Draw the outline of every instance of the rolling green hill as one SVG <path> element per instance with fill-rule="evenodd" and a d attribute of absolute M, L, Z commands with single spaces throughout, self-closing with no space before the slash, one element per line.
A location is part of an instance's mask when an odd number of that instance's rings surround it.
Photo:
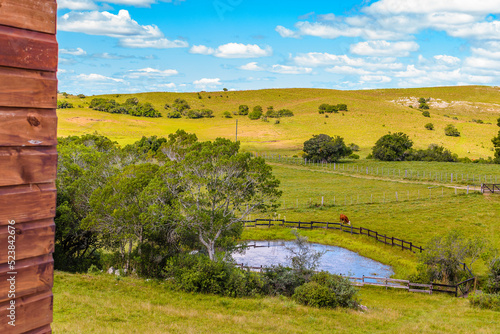
<path fill-rule="evenodd" d="M 346 142 L 359 144 L 361 157 L 365 157 L 378 138 L 389 132 L 403 132 L 409 135 L 416 148 L 425 148 L 432 143 L 442 145 L 461 157 L 486 158 L 493 155 L 491 139 L 497 134 L 496 120 L 500 115 L 500 87 L 466 86 L 410 89 L 396 89 L 353 91 L 344 91 L 321 89 L 272 89 L 249 91 L 205 92 L 195 93 L 150 93 L 107 95 L 101 97 L 112 98 L 121 103 L 131 97 L 136 97 L 142 102 L 150 102 L 165 115 L 163 107 L 166 103 L 170 104 L 177 98 L 186 99 L 192 108 L 208 108 L 213 110 L 215 117 L 208 119 L 171 119 L 164 117 L 158 119 L 106 113 L 89 109 L 88 105 L 93 97 L 80 98 L 71 95 L 65 98 L 60 94 L 59 99 L 73 103 L 76 109 L 58 109 L 59 125 L 59 136 L 97 132 L 125 144 L 131 143 L 143 136 L 165 136 L 180 129 L 196 133 L 201 140 L 209 140 L 218 137 L 235 138 L 235 120 L 238 120 L 238 138 L 242 143 L 243 149 L 251 151 L 272 151 L 287 155 L 297 154 L 302 148 L 302 144 L 314 134 L 324 133 L 343 137 Z M 226 111 L 237 111 L 240 104 L 246 104 L 251 108 L 260 104 L 265 111 L 268 106 L 274 106 L 275 110 L 286 108 L 293 110 L 295 117 L 282 118 L 280 124 L 276 124 L 274 119 L 264 122 L 260 120 L 251 120 L 246 116 L 234 116 L 228 119 L 221 116 Z M 346 103 L 350 111 L 325 116 L 318 113 L 318 106 L 323 103 L 335 104 Z M 430 118 L 423 117 L 416 101 L 420 97 L 430 98 Z M 443 130 L 447 124 L 453 124 L 462 133 L 460 137 L 446 137 Z M 424 125 L 430 122 L 434 124 L 435 130 L 425 130 Z M 408 106 L 413 103 L 414 109 Z"/>

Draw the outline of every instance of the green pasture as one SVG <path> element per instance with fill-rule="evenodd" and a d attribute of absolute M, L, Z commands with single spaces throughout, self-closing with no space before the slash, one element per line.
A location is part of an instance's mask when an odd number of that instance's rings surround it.
<path fill-rule="evenodd" d="M 74 104 L 76 109 L 58 109 L 59 127 L 59 136 L 97 132 L 116 140 L 121 144 L 129 144 L 144 136 L 165 136 L 180 129 L 196 133 L 201 140 L 211 140 L 217 137 L 235 138 L 236 120 L 238 120 L 238 137 L 244 150 L 260 152 L 271 151 L 291 156 L 300 152 L 304 142 L 314 134 L 324 133 L 343 137 L 347 143 L 354 143 L 360 146 L 360 156 L 365 157 L 379 138 L 389 132 L 403 131 L 413 140 L 415 148 L 425 148 L 432 143 L 442 145 L 461 157 L 486 158 L 493 155 L 491 139 L 497 134 L 496 120 L 500 114 L 500 94 L 498 88 L 492 87 L 469 86 L 413 89 L 398 89 L 355 91 L 341 91 L 322 89 L 272 89 L 252 91 L 206 92 L 194 93 L 153 93 L 104 95 L 121 103 L 131 97 L 136 97 L 142 102 L 151 102 L 159 111 L 164 111 L 163 106 L 167 103 L 171 104 L 177 98 L 185 99 L 194 109 L 208 108 L 213 110 L 215 117 L 210 119 L 169 119 L 165 117 L 155 119 L 113 114 L 91 110 L 87 107 L 93 96 L 81 99 L 75 96 L 58 97 Z M 247 116 L 235 116 L 229 119 L 221 117 L 224 111 L 237 111 L 239 104 L 245 104 L 252 108 L 259 104 L 265 109 L 271 105 L 276 110 L 287 108 L 292 110 L 296 116 L 282 119 L 277 125 L 274 119 L 264 122 L 260 120 L 251 121 Z M 405 104 L 400 98 L 429 97 L 446 101 L 447 105 L 430 107 L 431 118 L 423 117 L 420 111 Z M 318 113 L 318 106 L 323 103 L 346 103 L 350 111 L 325 116 Z M 461 133 L 461 137 L 450 137 L 443 135 L 446 124 L 454 124 Z M 430 122 L 434 123 L 435 131 L 425 130 L 424 125 Z M 472 122 L 480 119 L 484 124 Z"/>
<path fill-rule="evenodd" d="M 99 275 L 73 274 L 55 271 L 54 290 L 54 320 L 52 327 L 54 333 L 74 334 L 79 333 L 151 333 L 340 333 L 498 333 L 500 329 L 500 319 L 497 312 L 486 310 L 472 309 L 466 299 L 437 294 L 429 295 L 388 290 L 375 287 L 362 287 L 359 292 L 360 303 L 368 308 L 367 312 L 339 309 L 320 309 L 301 306 L 287 298 L 228 298 L 211 295 L 193 294 L 174 291 L 168 282 L 129 278 L 116 278 L 112 275 L 103 274 Z"/>

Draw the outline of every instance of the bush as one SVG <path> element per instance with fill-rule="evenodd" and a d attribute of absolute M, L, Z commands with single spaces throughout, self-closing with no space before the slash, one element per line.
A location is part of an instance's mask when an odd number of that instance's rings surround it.
<path fill-rule="evenodd" d="M 375 159 L 386 161 L 404 161 L 409 154 L 413 143 L 405 133 L 399 132 L 392 134 L 390 133 L 380 138 L 372 149 L 372 154 Z"/>
<path fill-rule="evenodd" d="M 241 115 L 248 115 L 249 111 L 249 107 L 246 105 L 240 105 L 239 108 L 238 114 Z"/>
<path fill-rule="evenodd" d="M 491 294 L 481 293 L 479 294 L 471 294 L 469 297 L 469 301 L 471 306 L 474 307 L 478 307 L 484 309 L 489 309 L 497 311 L 500 311 L 500 294 Z"/>
<path fill-rule="evenodd" d="M 255 108 L 254 107 L 253 111 L 248 114 L 248 116 L 251 120 L 255 120 L 259 119 L 262 115 L 262 109 L 259 110 Z"/>
<path fill-rule="evenodd" d="M 318 161 L 334 162 L 339 160 L 344 157 L 348 156 L 353 152 L 350 148 L 346 146 L 342 137 L 337 136 L 331 137 L 325 134 L 321 134 L 319 135 L 313 135 L 313 137 L 305 142 L 303 150 L 305 152 L 305 156 L 303 156 L 309 160 Z"/>
<path fill-rule="evenodd" d="M 352 154 L 347 157 L 350 159 L 358 159 L 361 157 L 357 154 L 353 154 L 355 153 Z"/>
<path fill-rule="evenodd" d="M 494 259 L 490 262 L 489 269 L 488 279 L 486 283 L 486 288 L 485 290 L 490 293 L 500 293 L 500 257 L 495 259 Z"/>
<path fill-rule="evenodd" d="M 118 104 L 115 100 L 102 98 L 93 98 L 89 106 L 89 107 L 95 110 L 107 112 L 112 113 L 124 114 L 128 114 L 133 116 L 154 117 L 161 117 L 161 113 L 156 110 L 150 102 L 140 103 L 137 98 L 128 98 L 124 104 Z"/>
<path fill-rule="evenodd" d="M 430 117 L 430 112 L 426 110 L 422 112 L 422 115 L 425 117 Z"/>
<path fill-rule="evenodd" d="M 166 117 L 169 118 L 181 118 L 182 116 L 180 112 L 176 111 L 171 111 L 173 112 L 168 113 Z"/>
<path fill-rule="evenodd" d="M 424 127 L 428 130 L 434 130 L 434 126 L 433 123 L 426 123 Z"/>
<path fill-rule="evenodd" d="M 450 124 L 448 124 L 445 128 L 445 135 L 448 136 L 453 136 L 458 137 L 460 136 L 460 132 L 458 131 L 454 125 Z"/>
<path fill-rule="evenodd" d="M 78 94 L 77 97 L 80 98 L 84 98 L 87 97 L 83 94 Z"/>
<path fill-rule="evenodd" d="M 277 296 L 277 295 L 292 296 L 296 288 L 305 283 L 307 278 L 299 272 L 288 267 L 282 266 L 280 263 L 279 265 L 263 268 L 262 276 L 263 282 L 263 291 L 266 295 Z"/>
<path fill-rule="evenodd" d="M 230 112 L 228 111 L 226 111 L 223 113 L 223 117 L 226 118 L 232 118 L 232 116 Z"/>
<path fill-rule="evenodd" d="M 355 297 L 357 291 L 351 284 L 348 278 L 343 277 L 339 275 L 333 275 L 327 272 L 320 272 L 312 276 L 310 282 L 304 284 L 296 289 L 292 298 L 300 304 L 318 307 L 329 307 L 333 308 L 339 306 L 349 308 L 357 308 L 359 304 Z"/>
<path fill-rule="evenodd" d="M 442 146 L 435 144 L 430 144 L 426 150 L 411 150 L 409 154 L 406 158 L 407 161 L 430 161 L 451 162 L 458 162 L 458 156 Z"/>
<path fill-rule="evenodd" d="M 73 104 L 68 102 L 64 100 L 58 100 L 57 103 L 57 109 L 61 109 L 74 108 Z"/>

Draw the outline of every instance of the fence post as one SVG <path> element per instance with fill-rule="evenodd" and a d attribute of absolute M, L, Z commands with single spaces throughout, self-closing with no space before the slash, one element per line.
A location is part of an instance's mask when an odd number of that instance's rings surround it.
<path fill-rule="evenodd" d="M 412 242 L 410 242 L 410 251 L 412 251 Z"/>
<path fill-rule="evenodd" d="M 394 246 L 394 237 L 392 237 L 391 240 L 391 246 Z"/>
<path fill-rule="evenodd" d="M 298 229 L 300 229 L 300 225 L 301 223 L 299 219 L 298 225 Z"/>

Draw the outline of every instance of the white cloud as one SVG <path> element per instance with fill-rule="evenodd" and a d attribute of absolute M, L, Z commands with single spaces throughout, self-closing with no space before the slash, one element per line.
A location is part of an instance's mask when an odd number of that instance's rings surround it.
<path fill-rule="evenodd" d="M 406 71 L 402 71 L 395 73 L 395 77 L 407 78 L 420 77 L 425 77 L 427 73 L 425 71 L 417 69 L 415 66 L 416 65 L 408 65 L 406 69 Z"/>
<path fill-rule="evenodd" d="M 456 37 L 467 38 L 471 38 L 481 40 L 486 40 L 491 39 L 496 40 L 500 40 L 500 21 L 492 21 L 490 22 L 480 22 L 468 25 L 462 25 L 454 27 L 449 28 L 447 31 L 450 36 Z"/>
<path fill-rule="evenodd" d="M 500 60 L 496 60 L 492 59 L 477 57 L 469 57 L 465 59 L 464 64 L 467 67 L 476 68 L 487 69 L 496 70 L 500 70 Z"/>
<path fill-rule="evenodd" d="M 370 71 L 377 70 L 397 70 L 403 68 L 403 64 L 396 62 L 396 59 L 391 57 L 377 58 L 373 57 L 365 59 L 363 58 L 352 58 L 346 55 L 337 55 L 326 53 L 311 52 L 311 53 L 297 55 L 293 59 L 297 65 L 310 67 L 329 66 L 346 66 L 363 68 Z"/>
<path fill-rule="evenodd" d="M 58 0 L 57 5 L 59 10 L 60 9 L 81 10 L 94 10 L 98 9 L 98 6 L 91 0 Z"/>
<path fill-rule="evenodd" d="M 282 26 L 278 25 L 275 29 L 275 31 L 279 33 L 281 37 L 288 38 L 297 38 L 301 37 L 295 32 Z"/>
<path fill-rule="evenodd" d="M 215 88 L 223 84 L 220 82 L 220 78 L 202 78 L 202 79 L 194 81 L 193 83 L 196 87 L 197 88 L 202 89 L 211 88 Z"/>
<path fill-rule="evenodd" d="M 366 70 L 349 66 L 333 66 L 335 67 L 326 68 L 325 71 L 332 73 L 338 74 L 351 75 L 367 75 L 372 74 L 372 73 Z"/>
<path fill-rule="evenodd" d="M 171 88 L 176 88 L 176 84 L 174 83 L 167 83 L 165 84 L 161 84 L 155 85 L 155 87 L 160 88 L 168 88 L 173 89 Z"/>
<path fill-rule="evenodd" d="M 259 46 L 255 44 L 228 43 L 227 44 L 221 45 L 216 49 L 211 48 L 203 45 L 196 45 L 191 48 L 189 52 L 194 54 L 213 55 L 220 58 L 253 58 L 264 57 L 272 55 L 272 49 L 268 46 L 263 49 Z"/>
<path fill-rule="evenodd" d="M 362 82 L 379 83 L 387 83 L 392 81 L 392 79 L 390 77 L 386 76 L 368 75 L 364 75 L 360 78 Z"/>
<path fill-rule="evenodd" d="M 420 14 L 442 12 L 469 13 L 481 14 L 498 13 L 500 8 L 500 0 L 483 0 L 479 1 L 461 0 L 421 0 L 417 1 L 411 0 L 379 0 L 363 10 L 370 14 L 381 14 L 385 15 L 404 14 Z"/>
<path fill-rule="evenodd" d="M 382 40 L 376 41 L 360 42 L 351 46 L 350 49 L 351 53 L 359 55 L 368 56 L 385 56 L 404 57 L 409 56 L 410 52 L 418 51 L 419 45 L 415 42 L 411 41 L 407 42 L 389 42 Z"/>
<path fill-rule="evenodd" d="M 459 64 L 461 60 L 458 58 L 453 56 L 445 55 L 437 55 L 433 57 L 440 63 L 442 63 L 446 65 L 450 65 L 451 66 Z"/>
<path fill-rule="evenodd" d="M 500 59 L 500 42 L 487 42 L 481 47 L 477 47 L 479 48 L 472 47 L 471 49 L 472 53 L 478 56 L 486 58 L 495 59 Z"/>
<path fill-rule="evenodd" d="M 300 67 L 296 66 L 278 65 L 273 65 L 271 69 L 270 68 L 270 72 L 282 74 L 308 74 L 312 72 L 312 68 Z"/>
<path fill-rule="evenodd" d="M 117 79 L 109 77 L 104 76 L 99 74 L 91 73 L 93 74 L 80 74 L 75 77 L 75 79 L 82 80 L 82 81 L 101 82 L 107 82 L 111 81 L 116 82 L 124 82 L 124 80 L 122 79 Z"/>
<path fill-rule="evenodd" d="M 81 48 L 76 48 L 78 49 L 60 49 L 59 52 L 61 54 L 66 54 L 76 56 L 82 56 L 87 54 L 87 52 Z"/>
<path fill-rule="evenodd" d="M 215 53 L 215 49 L 202 45 L 193 45 L 189 51 L 190 53 L 194 54 L 211 55 Z"/>
<path fill-rule="evenodd" d="M 134 79 L 145 77 L 151 78 L 154 77 L 158 78 L 159 77 L 166 77 L 179 74 L 178 73 L 178 71 L 173 69 L 161 70 L 150 68 L 146 68 L 142 69 L 134 70 L 129 70 L 126 75 L 128 77 Z"/>
<path fill-rule="evenodd" d="M 188 42 L 178 40 L 172 41 L 166 39 L 160 29 L 155 25 L 140 25 L 132 18 L 127 10 L 120 10 L 117 15 L 105 11 L 103 12 L 94 11 L 88 12 L 70 12 L 60 17 L 58 21 L 58 29 L 62 31 L 66 31 L 83 33 L 91 35 L 99 35 L 112 37 L 120 39 L 120 45 L 133 48 L 165 48 L 188 47 Z"/>
<path fill-rule="evenodd" d="M 264 71 L 265 69 L 257 64 L 257 62 L 250 62 L 250 63 L 240 66 L 239 69 L 253 71 Z"/>

